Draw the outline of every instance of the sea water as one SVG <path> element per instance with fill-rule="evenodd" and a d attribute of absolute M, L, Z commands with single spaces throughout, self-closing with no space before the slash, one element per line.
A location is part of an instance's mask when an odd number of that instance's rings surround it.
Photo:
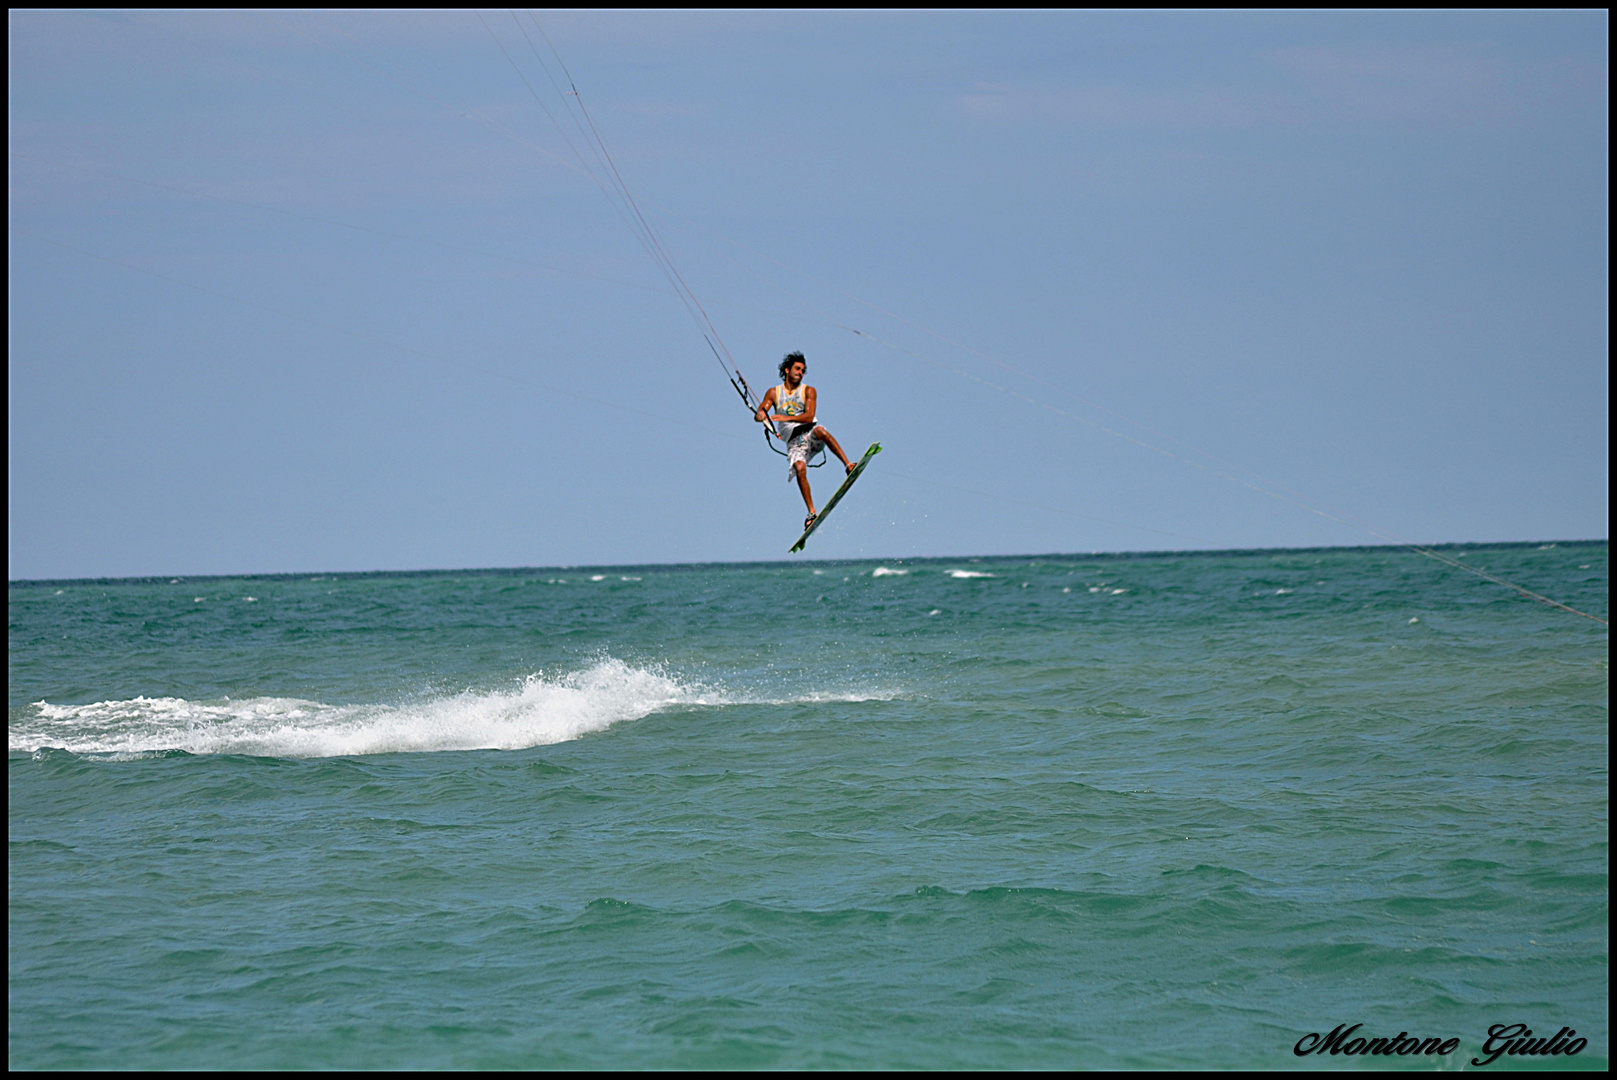
<path fill-rule="evenodd" d="M 1016 1067 L 1388 1065 L 1460 1068 L 1501 1022 L 1589 1038 L 1578 1057 L 1502 1058 L 1494 1065 L 1607 1065 L 1607 629 L 1405 550 L 1362 549 L 1127 557 L 1098 556 L 12 583 L 9 590 L 9 1063 L 13 1068 L 586 1067 Z M 1603 618 L 1608 614 L 1608 547 L 1601 543 L 1463 548 L 1464 559 Z M 1345 1023 L 1367 1035 L 1459 1038 L 1449 1057 L 1296 1058 L 1298 1039 Z"/>

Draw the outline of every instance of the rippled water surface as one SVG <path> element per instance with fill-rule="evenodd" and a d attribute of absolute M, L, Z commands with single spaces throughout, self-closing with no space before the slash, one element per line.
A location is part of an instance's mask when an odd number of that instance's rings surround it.
<path fill-rule="evenodd" d="M 1381 550 L 11 584 L 9 589 L 9 1061 L 12 1067 L 1024 1067 L 1345 1065 L 1290 1052 L 1303 1034 L 1361 1022 L 1368 1034 L 1460 1037 L 1448 1069 L 1477 1053 L 1490 1024 L 1521 1021 L 1544 1036 L 1570 1026 L 1591 1041 L 1571 1066 L 1607 1064 L 1607 630 L 1409 553 Z M 1605 618 L 1609 551 L 1603 544 L 1467 549 L 1466 559 Z"/>

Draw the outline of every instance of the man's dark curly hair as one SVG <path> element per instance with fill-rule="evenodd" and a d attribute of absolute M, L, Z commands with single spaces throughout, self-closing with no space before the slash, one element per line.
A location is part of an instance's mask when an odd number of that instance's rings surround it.
<path fill-rule="evenodd" d="M 792 364 L 799 362 L 804 363 L 806 369 L 806 359 L 801 351 L 794 351 L 785 355 L 778 368 L 779 374 L 783 378 Z"/>

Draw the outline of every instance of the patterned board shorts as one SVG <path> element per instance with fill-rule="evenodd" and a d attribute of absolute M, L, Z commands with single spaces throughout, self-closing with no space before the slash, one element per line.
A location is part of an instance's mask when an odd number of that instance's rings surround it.
<path fill-rule="evenodd" d="M 811 458 L 825 448 L 825 442 L 815 435 L 818 425 L 805 425 L 803 429 L 789 441 L 787 449 L 789 478 L 795 478 L 796 474 L 795 464 L 799 461 L 808 464 Z"/>

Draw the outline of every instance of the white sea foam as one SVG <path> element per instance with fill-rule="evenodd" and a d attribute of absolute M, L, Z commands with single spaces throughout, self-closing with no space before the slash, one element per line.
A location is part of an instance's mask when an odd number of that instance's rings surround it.
<path fill-rule="evenodd" d="M 968 570 L 961 570 L 957 569 L 948 571 L 949 576 L 959 579 L 984 578 L 989 578 L 997 576 L 992 573 Z"/>
<path fill-rule="evenodd" d="M 332 705 L 292 698 L 197 701 L 168 697 L 128 699 L 67 707 L 36 701 L 33 716 L 13 720 L 8 735 L 10 752 L 59 747 L 79 753 L 125 755 L 177 749 L 197 754 L 248 754 L 278 757 L 322 757 L 449 750 L 518 749 L 563 742 L 672 707 L 890 700 L 897 694 L 879 689 L 855 688 L 845 691 L 813 691 L 781 697 L 741 694 L 672 677 L 663 672 L 604 659 L 583 670 L 555 677 L 533 675 L 510 691 L 467 692 L 404 705 Z"/>
<path fill-rule="evenodd" d="M 910 572 L 905 569 L 890 568 L 885 566 L 878 566 L 871 573 L 871 577 L 898 576 L 906 575 Z"/>

